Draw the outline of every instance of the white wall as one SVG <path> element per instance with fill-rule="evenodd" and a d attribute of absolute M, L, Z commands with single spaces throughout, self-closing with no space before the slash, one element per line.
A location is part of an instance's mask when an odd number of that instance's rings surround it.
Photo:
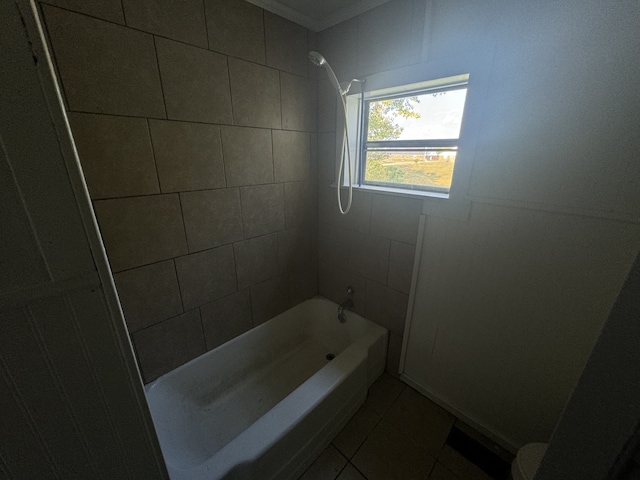
<path fill-rule="evenodd" d="M 472 201 L 469 219 L 455 220 L 431 214 L 440 208 L 431 204 L 426 221 L 405 374 L 433 396 L 515 448 L 528 441 L 548 441 L 640 245 L 640 108 L 637 98 L 640 4 L 629 1 L 514 2 L 499 0 L 481 2 L 435 0 L 427 3 L 421 62 L 409 68 L 425 75 L 470 73 L 469 90 L 452 196 L 459 201 Z M 396 0 L 394 9 L 411 8 L 412 2 Z M 360 70 L 360 53 L 356 53 L 358 73 L 369 73 L 368 67 Z"/>
<path fill-rule="evenodd" d="M 582 480 L 629 479 L 638 478 L 640 459 L 637 448 L 640 431 L 640 313 L 640 254 L 634 264 L 588 361 L 580 380 L 554 433 L 546 455 L 535 478 L 542 480 L 558 480 L 577 477 Z"/>

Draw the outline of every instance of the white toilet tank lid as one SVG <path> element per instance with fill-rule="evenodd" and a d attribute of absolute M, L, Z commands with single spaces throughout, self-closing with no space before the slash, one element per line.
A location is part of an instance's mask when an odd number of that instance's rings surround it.
<path fill-rule="evenodd" d="M 541 460 L 546 451 L 547 443 L 530 443 L 519 449 L 516 458 L 517 465 L 524 478 L 528 480 L 533 478 L 537 470 Z"/>

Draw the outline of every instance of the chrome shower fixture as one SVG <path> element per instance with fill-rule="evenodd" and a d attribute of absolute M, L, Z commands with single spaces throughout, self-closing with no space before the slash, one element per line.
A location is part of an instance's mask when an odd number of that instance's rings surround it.
<path fill-rule="evenodd" d="M 310 51 L 308 55 L 311 62 L 316 66 L 325 68 L 329 79 L 336 91 L 341 101 L 344 123 L 342 143 L 340 150 L 340 163 L 337 171 L 336 186 L 339 210 L 341 214 L 346 215 L 349 211 L 351 207 L 353 195 L 353 187 L 351 158 L 347 128 L 347 109 L 345 96 L 349 91 L 353 82 L 359 82 L 363 84 L 364 80 L 352 79 L 344 90 L 341 88 L 335 73 L 325 58 L 319 53 L 315 51 Z M 348 172 L 348 180 L 349 194 L 347 206 L 343 210 L 342 201 L 340 194 L 341 178 L 345 171 L 345 167 Z M 344 163 L 345 151 L 345 142 L 346 148 L 347 163 L 346 168 Z"/>

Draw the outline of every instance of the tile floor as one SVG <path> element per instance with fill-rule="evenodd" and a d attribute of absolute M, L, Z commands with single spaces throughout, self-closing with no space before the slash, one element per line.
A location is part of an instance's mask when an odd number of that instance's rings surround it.
<path fill-rule="evenodd" d="M 371 388 L 366 402 L 328 447 L 306 471 L 299 480 L 456 480 L 493 480 L 487 474 L 445 443 L 450 430 L 454 424 L 468 435 L 495 450 L 494 445 L 455 417 L 391 375 L 384 373 Z M 500 456 L 510 462 L 509 452 L 501 451 Z"/>

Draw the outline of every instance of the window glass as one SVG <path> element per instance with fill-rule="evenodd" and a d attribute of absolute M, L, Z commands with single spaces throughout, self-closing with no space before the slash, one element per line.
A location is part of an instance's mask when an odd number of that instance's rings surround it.
<path fill-rule="evenodd" d="M 384 98 L 374 98 L 365 102 L 365 109 L 362 147 L 361 184 L 448 193 L 452 182 L 467 90 L 466 85 L 458 84 L 405 95 L 398 94 Z"/>

